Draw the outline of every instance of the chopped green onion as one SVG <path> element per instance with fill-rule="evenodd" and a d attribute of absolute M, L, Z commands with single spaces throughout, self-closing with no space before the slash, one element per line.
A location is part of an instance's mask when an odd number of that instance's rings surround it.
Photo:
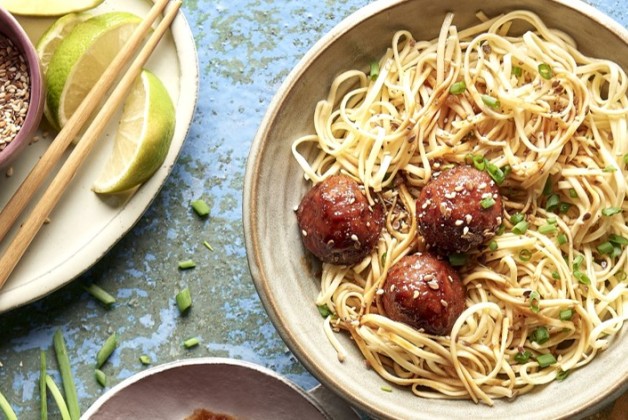
<path fill-rule="evenodd" d="M 531 341 L 536 342 L 539 344 L 543 344 L 549 340 L 550 336 L 548 331 L 546 327 L 542 326 L 537 328 L 533 331 L 533 332 L 530 338 Z"/>
<path fill-rule="evenodd" d="M 580 283 L 586 285 L 590 285 L 591 283 L 590 279 L 589 278 L 585 273 L 578 271 L 574 271 L 573 275 Z"/>
<path fill-rule="evenodd" d="M 480 201 L 480 205 L 483 209 L 487 209 L 493 207 L 496 203 L 496 201 L 491 197 L 486 197 Z"/>
<path fill-rule="evenodd" d="M 100 387 L 106 387 L 107 383 L 107 377 L 105 373 L 99 369 L 95 369 L 95 378 L 97 382 L 102 386 Z"/>
<path fill-rule="evenodd" d="M 573 310 L 569 308 L 567 309 L 561 310 L 559 313 L 559 319 L 563 321 L 568 321 L 572 319 L 573 315 Z"/>
<path fill-rule="evenodd" d="M 552 354 L 544 354 L 537 356 L 536 360 L 540 367 L 543 368 L 547 367 L 556 363 L 557 362 L 555 358 Z"/>
<path fill-rule="evenodd" d="M 525 220 L 525 215 L 521 213 L 517 212 L 512 215 L 511 214 L 510 221 L 513 225 L 515 225 L 520 222 Z"/>
<path fill-rule="evenodd" d="M 385 392 L 389 392 L 389 393 L 393 391 L 391 387 L 389 386 L 382 386 L 380 389 Z"/>
<path fill-rule="evenodd" d="M 622 212 L 621 208 L 617 207 L 609 207 L 602 210 L 602 214 L 605 216 L 610 216 L 621 213 Z"/>
<path fill-rule="evenodd" d="M 573 264 L 573 268 L 574 270 L 578 270 L 580 267 L 580 266 L 584 260 L 584 257 L 580 254 L 574 258 Z"/>
<path fill-rule="evenodd" d="M 519 253 L 519 258 L 521 261 L 526 262 L 530 260 L 532 255 L 532 253 L 530 250 L 526 249 L 522 249 Z"/>
<path fill-rule="evenodd" d="M 47 420 L 48 416 L 47 409 L 47 403 L 46 372 L 47 369 L 46 354 L 42 349 L 40 352 L 40 376 L 39 380 L 40 402 L 40 420 Z"/>
<path fill-rule="evenodd" d="M 578 193 L 577 192 L 574 188 L 570 188 L 569 191 L 569 196 L 572 198 L 576 198 L 578 197 Z"/>
<path fill-rule="evenodd" d="M 484 104 L 494 109 L 498 109 L 500 107 L 500 103 L 499 99 L 493 97 L 488 95 L 482 95 L 482 97 L 481 98 Z"/>
<path fill-rule="evenodd" d="M 538 65 L 538 70 L 541 77 L 547 80 L 551 79 L 553 73 L 551 68 L 548 64 L 544 63 L 543 63 Z"/>
<path fill-rule="evenodd" d="M 70 414 L 68 406 L 65 401 L 59 389 L 50 375 L 46 375 L 46 384 L 56 403 L 59 409 L 59 412 L 61 416 L 62 420 L 73 420 Z"/>
<path fill-rule="evenodd" d="M 620 256 L 622 252 L 622 250 L 620 246 L 616 245 L 614 245 L 612 253 L 610 254 L 612 258 L 615 258 Z"/>
<path fill-rule="evenodd" d="M 613 172 L 617 171 L 617 168 L 615 166 L 609 165 L 603 169 L 603 172 Z"/>
<path fill-rule="evenodd" d="M 370 63 L 370 70 L 369 74 L 372 81 L 376 80 L 379 75 L 380 68 L 379 63 L 380 62 L 374 61 Z"/>
<path fill-rule="evenodd" d="M 615 276 L 620 281 L 624 281 L 628 278 L 628 274 L 623 270 L 619 270 L 619 272 L 618 270 Z"/>
<path fill-rule="evenodd" d="M 501 185 L 505 179 L 505 175 L 503 171 L 498 167 L 494 164 L 487 162 L 486 167 L 486 169 L 488 173 L 495 182 L 499 185 Z"/>
<path fill-rule="evenodd" d="M 53 337 L 53 342 L 57 361 L 65 394 L 65 401 L 67 404 L 67 409 L 72 420 L 78 420 L 80 416 L 80 411 L 76 387 L 74 381 L 71 370 L 70 363 L 63 335 L 60 330 L 57 330 Z"/>
<path fill-rule="evenodd" d="M 623 160 L 624 164 L 628 165 L 628 153 L 623 156 Z"/>
<path fill-rule="evenodd" d="M 518 223 L 513 227 L 512 232 L 519 235 L 525 234 L 528 228 L 528 222 L 524 221 L 522 221 Z"/>
<path fill-rule="evenodd" d="M 614 248 L 613 244 L 609 241 L 602 243 L 597 246 L 597 249 L 600 254 L 605 254 L 609 255 L 613 253 L 614 249 Z"/>
<path fill-rule="evenodd" d="M 109 336 L 101 348 L 97 353 L 96 360 L 96 368 L 100 368 L 108 359 L 116 348 L 118 343 L 118 338 L 115 332 Z"/>
<path fill-rule="evenodd" d="M 518 66 L 513 66 L 512 69 L 512 74 L 517 77 L 520 77 L 522 74 L 522 68 Z"/>
<path fill-rule="evenodd" d="M 191 201 L 191 204 L 192 208 L 199 217 L 203 218 L 207 217 L 210 213 L 210 208 L 207 203 L 203 200 L 202 199 L 199 199 Z"/>
<path fill-rule="evenodd" d="M 558 271 L 553 271 L 551 274 L 553 279 L 560 279 L 560 273 L 559 275 Z"/>
<path fill-rule="evenodd" d="M 14 411 L 11 407 L 9 403 L 1 392 L 0 393 L 0 406 L 1 412 L 3 412 L 7 420 L 17 420 L 17 417 Z"/>
<path fill-rule="evenodd" d="M 562 381 L 566 379 L 569 375 L 569 371 L 565 371 L 561 369 L 558 373 L 557 372 L 556 378 L 558 381 Z"/>
<path fill-rule="evenodd" d="M 198 346 L 200 342 L 199 342 L 198 338 L 194 337 L 186 340 L 185 340 L 183 344 L 186 349 L 189 349 Z"/>
<path fill-rule="evenodd" d="M 203 241 L 203 245 L 211 251 L 214 251 L 214 249 L 209 242 L 205 241 Z"/>
<path fill-rule="evenodd" d="M 628 239 L 619 235 L 615 234 L 611 234 L 610 236 L 609 234 L 608 240 L 612 243 L 616 245 L 628 245 Z"/>
<path fill-rule="evenodd" d="M 525 351 L 519 352 L 515 354 L 514 358 L 517 363 L 522 364 L 526 363 L 529 360 L 532 355 L 531 351 L 526 350 Z"/>
<path fill-rule="evenodd" d="M 538 313 L 540 309 L 539 306 L 540 295 L 538 291 L 532 291 L 529 296 L 530 302 L 530 308 L 534 313 Z"/>
<path fill-rule="evenodd" d="M 555 225 L 557 222 L 557 218 L 553 216 L 552 216 L 547 219 L 547 223 L 550 224 Z"/>
<path fill-rule="evenodd" d="M 333 314 L 327 305 L 328 304 L 324 304 L 320 305 L 317 305 L 317 308 L 320 314 L 323 318 L 327 318 L 329 316 Z"/>
<path fill-rule="evenodd" d="M 553 211 L 555 208 L 559 206 L 560 202 L 560 197 L 556 194 L 552 194 L 547 199 L 545 208 L 549 211 Z"/>
<path fill-rule="evenodd" d="M 179 311 L 181 315 L 187 314 L 192 305 L 192 300 L 190 291 L 188 287 L 187 287 L 182 290 L 176 295 L 176 303 Z"/>
<path fill-rule="evenodd" d="M 559 244 L 562 245 L 567 243 L 568 241 L 567 235 L 565 234 L 559 234 L 557 238 Z"/>
<path fill-rule="evenodd" d="M 542 192 L 543 195 L 548 196 L 552 193 L 552 189 L 553 185 L 551 176 L 548 176 Z"/>
<path fill-rule="evenodd" d="M 491 240 L 488 245 L 491 252 L 492 251 L 496 251 L 498 249 L 498 245 L 496 241 L 495 240 Z"/>
<path fill-rule="evenodd" d="M 538 230 L 539 233 L 544 234 L 552 234 L 557 232 L 557 227 L 553 224 L 545 224 L 547 225 L 540 226 Z"/>
<path fill-rule="evenodd" d="M 478 155 L 468 154 L 465 158 L 470 159 L 475 168 L 481 171 L 485 169 L 486 164 L 486 160 L 485 159 L 482 155 Z"/>
<path fill-rule="evenodd" d="M 106 308 L 110 308 L 117 300 L 111 295 L 103 289 L 95 284 L 91 284 L 88 286 L 83 286 L 84 290 L 85 290 L 91 295 L 103 304 Z"/>
<path fill-rule="evenodd" d="M 449 263 L 453 266 L 462 266 L 466 264 L 468 258 L 466 254 L 460 253 L 453 253 L 455 254 L 450 254 L 448 257 Z"/>
<path fill-rule="evenodd" d="M 387 252 L 384 252 L 381 257 L 381 265 L 384 266 L 385 266 L 386 258 L 387 256 Z"/>
<path fill-rule="evenodd" d="M 178 268 L 183 270 L 188 269 L 190 269 L 196 267 L 196 263 L 193 260 L 189 259 L 189 260 L 178 261 Z"/>
<path fill-rule="evenodd" d="M 563 214 L 568 212 L 571 206 L 571 204 L 566 202 L 561 202 L 559 205 L 559 211 L 562 215 Z"/>
<path fill-rule="evenodd" d="M 506 226 L 503 222 L 498 228 L 496 235 L 501 235 L 505 232 L 506 228 Z"/>
<path fill-rule="evenodd" d="M 141 365 L 150 365 L 152 362 L 151 358 L 147 355 L 142 355 L 139 357 L 139 361 L 143 364 Z"/>
<path fill-rule="evenodd" d="M 450 93 L 456 95 L 464 93 L 466 90 L 466 85 L 464 81 L 460 81 L 453 84 L 451 86 L 449 90 Z"/>

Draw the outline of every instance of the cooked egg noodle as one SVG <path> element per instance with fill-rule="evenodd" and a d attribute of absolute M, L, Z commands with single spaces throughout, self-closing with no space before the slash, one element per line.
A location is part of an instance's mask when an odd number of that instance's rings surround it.
<path fill-rule="evenodd" d="M 436 41 L 415 41 L 409 31 L 396 32 L 390 48 L 379 61 L 380 71 L 374 81 L 362 70 L 349 70 L 336 78 L 326 99 L 318 103 L 314 117 L 315 134 L 295 140 L 292 151 L 306 178 L 315 184 L 332 174 L 345 173 L 364 185 L 370 203 L 382 200 L 388 211 L 385 228 L 374 251 L 354 268 L 324 264 L 317 305 L 327 305 L 333 314 L 325 320 L 325 330 L 342 361 L 348 353 L 334 335 L 341 330 L 349 332 L 369 367 L 394 384 L 410 387 L 413 393 L 424 398 L 472 399 L 492 406 L 494 398 L 512 398 L 556 379 L 559 374 L 584 366 L 611 343 L 626 321 L 628 246 L 612 244 L 621 251 L 609 254 L 596 249 L 613 234 L 628 237 L 626 188 L 628 173 L 624 160 L 628 150 L 628 77 L 616 63 L 584 56 L 566 34 L 547 28 L 537 15 L 526 11 L 516 11 L 491 19 L 479 14 L 481 24 L 458 31 L 448 14 Z M 467 291 L 466 308 L 447 337 L 432 336 L 386 317 L 379 300 L 388 269 L 404 256 L 425 248 L 417 230 L 415 201 L 422 187 L 447 165 L 468 163 L 468 154 L 479 155 L 498 167 L 511 170 L 500 188 L 505 200 L 504 233 L 494 238 L 496 249 L 484 247 L 471 255 L 472 262 L 460 271 Z M 523 234 L 512 233 L 514 213 L 524 213 L 529 226 Z M 536 357 L 547 353 L 555 356 L 556 363 L 541 367 Z M 460 94 L 449 93 L 451 85 L 462 80 L 467 88 Z M 539 327 L 548 331 L 548 340 L 534 338 Z M 547 208 L 551 195 L 557 196 L 561 205 Z M 543 234 L 538 229 L 550 223 L 556 227 Z M 543 76 L 539 64 L 551 69 L 550 77 Z M 514 359 L 525 352 L 532 354 L 526 361 Z M 609 208 L 620 209 L 617 214 L 605 215 Z"/>

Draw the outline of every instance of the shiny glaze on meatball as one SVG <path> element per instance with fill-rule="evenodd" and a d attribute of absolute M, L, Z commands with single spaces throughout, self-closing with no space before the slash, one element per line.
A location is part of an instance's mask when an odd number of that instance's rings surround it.
<path fill-rule="evenodd" d="M 305 247 L 323 262 L 342 265 L 351 265 L 360 262 L 376 245 L 382 228 L 384 224 L 384 206 L 380 203 L 370 206 L 367 198 L 360 188 L 357 182 L 345 175 L 334 175 L 315 185 L 303 198 L 297 210 L 297 220 Z"/>
<path fill-rule="evenodd" d="M 493 236 L 502 222 L 503 206 L 501 195 L 496 184 L 486 172 L 480 171 L 471 166 L 463 165 L 444 171 L 437 177 L 433 179 L 422 189 L 417 202 L 417 214 L 420 231 L 428 247 L 435 252 L 441 255 L 448 255 L 452 253 L 463 253 L 482 244 Z"/>
<path fill-rule="evenodd" d="M 445 335 L 449 334 L 455 322 L 465 307 L 465 290 L 457 272 L 448 263 L 429 253 L 418 253 L 403 258 L 389 269 L 383 288 L 383 292 L 381 301 L 385 312 L 388 317 L 396 321 L 402 322 L 417 329 L 422 329 L 427 333 L 437 335 Z"/>

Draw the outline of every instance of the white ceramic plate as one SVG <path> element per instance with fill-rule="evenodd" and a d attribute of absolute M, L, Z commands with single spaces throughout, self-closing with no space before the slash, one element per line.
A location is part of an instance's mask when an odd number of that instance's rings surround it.
<path fill-rule="evenodd" d="M 110 390 L 96 401 L 81 419 L 105 420 L 114 419 L 183 419 L 199 409 L 232 416 L 238 419 L 270 419 L 277 420 L 298 418 L 302 420 L 347 419 L 358 417 L 351 411 L 333 411 L 335 404 L 320 400 L 271 370 L 248 362 L 222 358 L 201 358 L 169 363 L 146 370 L 127 379 Z"/>
<path fill-rule="evenodd" d="M 117 124 L 116 117 L 108 126 L 103 137 L 79 172 L 55 209 L 50 216 L 50 223 L 44 225 L 0 293 L 0 313 L 40 298 L 66 284 L 83 272 L 103 256 L 138 220 L 151 203 L 169 174 L 184 143 L 194 112 L 198 91 L 198 62 L 194 40 L 187 22 L 180 11 L 169 32 L 162 40 L 146 66 L 163 81 L 169 92 L 177 110 L 175 131 L 170 150 L 164 163 L 153 177 L 148 181 L 129 199 L 104 199 L 91 192 L 91 186 L 101 170 L 110 152 Z M 54 137 L 55 133 L 43 125 L 37 133 L 41 140 L 30 145 L 22 156 L 13 165 L 14 174 L 10 178 L 0 173 L 0 208 L 4 206 Z M 145 0 L 108 0 L 90 13 L 96 14 L 117 10 L 129 11 L 144 17 L 152 4 Z M 20 17 L 20 22 L 35 43 L 54 19 L 28 18 Z M 14 233 L 13 230 L 0 245 L 0 252 L 5 249 Z"/>

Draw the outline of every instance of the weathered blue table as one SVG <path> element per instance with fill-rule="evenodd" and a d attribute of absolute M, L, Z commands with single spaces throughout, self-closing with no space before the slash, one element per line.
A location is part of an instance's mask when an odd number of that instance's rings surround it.
<path fill-rule="evenodd" d="M 284 375 L 307 390 L 318 383 L 290 353 L 268 319 L 251 280 L 246 260 L 241 219 L 241 201 L 245 161 L 257 128 L 273 95 L 289 71 L 320 36 L 353 11 L 366 4 L 367 0 L 288 1 L 226 0 L 185 0 L 183 9 L 196 39 L 200 63 L 200 94 L 196 114 L 179 161 L 161 192 L 138 224 L 99 262 L 83 276 L 62 289 L 37 302 L 0 315 L 0 389 L 22 419 L 38 418 L 39 397 L 38 387 L 40 349 L 47 350 L 49 359 L 53 361 L 52 336 L 58 328 L 65 336 L 83 412 L 105 391 L 94 381 L 94 356 L 105 338 L 115 330 L 119 335 L 121 343 L 104 369 L 112 386 L 144 368 L 138 360 L 138 354 L 148 354 L 155 365 L 183 358 L 214 356 L 242 359 L 266 366 Z M 626 26 L 628 22 L 628 3 L 624 0 L 590 0 L 592 4 Z M 93 282 L 111 292 L 118 299 L 113 309 L 107 310 L 84 291 L 81 285 L 86 281 Z M 193 292 L 194 306 L 187 318 L 180 316 L 174 301 L 175 291 L 187 284 Z M 211 205 L 211 218 L 202 221 L 193 215 L 188 202 L 201 194 Z M 191 256 L 198 264 L 194 270 L 179 271 L 176 263 L 184 256 Z M 186 350 L 181 342 L 192 336 L 200 337 L 200 346 Z M 199 245 L 198 237 L 206 238 L 214 248 L 213 252 Z M 608 410 L 596 416 L 606 419 Z"/>

